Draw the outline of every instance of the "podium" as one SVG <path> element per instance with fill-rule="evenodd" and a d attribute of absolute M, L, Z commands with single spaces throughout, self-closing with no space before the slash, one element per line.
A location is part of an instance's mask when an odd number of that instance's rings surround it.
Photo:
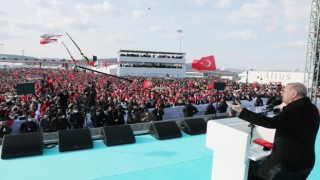
<path fill-rule="evenodd" d="M 213 159 L 211 179 L 218 180 L 224 180 L 228 179 L 237 180 L 247 180 L 250 160 L 257 161 L 265 158 L 270 155 L 271 151 L 263 151 L 263 147 L 254 143 L 249 142 L 251 139 L 249 123 L 240 119 L 236 117 L 234 118 L 230 118 L 215 120 L 208 121 L 207 130 L 206 143 L 206 147 L 207 147 L 213 150 Z M 252 139 L 261 138 L 273 143 L 275 129 L 269 129 L 262 127 L 256 126 L 253 130 L 253 135 Z"/>

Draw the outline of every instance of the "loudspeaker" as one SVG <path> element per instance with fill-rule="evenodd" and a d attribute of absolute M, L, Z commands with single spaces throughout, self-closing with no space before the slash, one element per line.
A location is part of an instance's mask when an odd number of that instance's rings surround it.
<path fill-rule="evenodd" d="M 36 133 L 31 133 L 12 135 L 5 135 L 3 138 L 1 156 L 2 159 L 6 159 L 11 158 L 25 156 L 37 155 L 41 155 L 43 152 L 43 138 L 42 133 L 38 132 Z"/>
<path fill-rule="evenodd" d="M 160 122 L 155 122 L 151 124 L 150 125 L 149 130 L 149 134 L 156 138 L 156 139 L 160 140 L 174 138 L 182 137 L 182 134 L 178 126 L 175 121 L 164 121 Z"/>
<path fill-rule="evenodd" d="M 109 126 L 103 127 L 102 132 L 103 137 L 103 141 L 107 146 L 116 145 L 122 144 L 135 143 L 136 140 L 130 125 L 121 125 L 117 126 Z"/>
<path fill-rule="evenodd" d="M 214 88 L 212 89 L 219 90 L 225 90 L 226 84 L 227 83 L 215 82 L 214 83 Z"/>
<path fill-rule="evenodd" d="M 206 133 L 207 125 L 206 121 L 202 118 L 199 118 L 195 119 L 188 119 L 181 121 L 180 126 L 181 130 L 186 133 L 190 135 L 202 134 Z"/>
<path fill-rule="evenodd" d="M 19 83 L 21 84 L 17 84 L 16 87 L 17 91 L 17 95 L 23 95 L 30 94 L 34 94 L 35 90 L 35 86 L 34 83 Z"/>
<path fill-rule="evenodd" d="M 80 129 L 66 130 L 62 130 L 58 131 L 59 147 L 59 151 L 61 152 L 74 150 L 85 149 L 93 148 L 93 142 L 91 136 L 90 130 L 86 128 L 87 129 Z"/>

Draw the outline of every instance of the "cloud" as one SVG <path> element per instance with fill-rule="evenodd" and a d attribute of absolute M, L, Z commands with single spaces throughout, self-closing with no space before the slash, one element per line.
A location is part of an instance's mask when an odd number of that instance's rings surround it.
<path fill-rule="evenodd" d="M 175 39 L 179 38 L 179 34 L 176 32 L 169 32 L 171 33 L 167 33 L 160 36 L 161 38 L 168 39 Z"/>
<path fill-rule="evenodd" d="M 147 13 L 145 11 L 135 10 L 135 12 L 134 10 L 132 14 L 134 19 L 138 19 L 146 16 Z"/>
<path fill-rule="evenodd" d="M 110 3 L 106 1 L 100 4 L 89 5 L 79 4 L 76 5 L 75 8 L 79 13 L 85 16 L 91 16 L 98 17 L 96 16 L 110 17 L 119 16 L 121 13 L 119 9 L 117 7 Z"/>
<path fill-rule="evenodd" d="M 133 38 L 123 34 L 115 34 L 110 36 L 105 40 L 109 43 L 132 43 L 134 42 Z"/>
<path fill-rule="evenodd" d="M 285 48 L 296 47 L 304 47 L 308 44 L 307 43 L 306 41 L 295 41 L 291 42 L 287 42 L 276 44 L 269 46 L 269 47 L 277 49 Z"/>
<path fill-rule="evenodd" d="M 189 0 L 190 3 L 195 4 L 200 6 L 205 4 L 207 1 L 208 0 Z"/>
<path fill-rule="evenodd" d="M 246 3 L 242 5 L 240 10 L 232 12 L 228 17 L 228 21 L 235 23 L 253 23 L 262 21 L 266 21 L 274 19 L 280 15 L 280 10 L 276 5 L 271 2 L 267 0 L 258 0 L 257 2 L 253 3 Z"/>
<path fill-rule="evenodd" d="M 267 26 L 266 28 L 265 26 L 265 31 L 269 33 L 273 32 L 277 29 L 276 28 L 275 26 Z"/>
<path fill-rule="evenodd" d="M 217 0 L 213 2 L 212 5 L 212 6 L 217 8 L 228 7 L 226 6 L 230 5 L 230 0 Z"/>
<path fill-rule="evenodd" d="M 301 19 L 307 18 L 310 14 L 310 3 L 309 1 L 293 0 L 281 0 L 280 3 L 282 6 L 282 11 L 284 15 L 285 18 L 292 19 L 296 20 Z"/>
<path fill-rule="evenodd" d="M 15 38 L 16 37 L 12 35 L 5 32 L 0 32 L 0 39 L 2 40 L 6 40 Z"/>
<path fill-rule="evenodd" d="M 55 13 L 59 12 L 64 13 L 67 11 L 65 11 L 66 9 L 63 2 L 55 0 L 44 1 L 42 0 L 23 0 L 24 3 L 29 6 L 38 8 L 41 11 L 54 11 Z"/>
<path fill-rule="evenodd" d="M 165 32 L 166 31 L 163 27 L 159 26 L 152 26 L 148 28 L 150 30 L 148 31 L 155 32 Z"/>
<path fill-rule="evenodd" d="M 294 33 L 298 32 L 301 28 L 301 26 L 297 24 L 287 24 L 284 29 L 284 32 L 289 33 Z"/>
<path fill-rule="evenodd" d="M 256 33 L 254 31 L 250 30 L 246 30 L 244 31 L 238 31 L 229 33 L 224 35 L 223 37 L 226 39 L 233 39 L 248 40 L 256 39 L 257 37 Z"/>
<path fill-rule="evenodd" d="M 0 10 L 0 15 L 8 15 L 8 13 L 6 11 Z"/>

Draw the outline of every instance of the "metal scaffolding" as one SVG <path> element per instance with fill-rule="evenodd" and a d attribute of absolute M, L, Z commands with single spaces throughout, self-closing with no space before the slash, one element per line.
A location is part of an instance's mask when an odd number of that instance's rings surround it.
<path fill-rule="evenodd" d="M 304 84 L 308 87 L 309 91 L 308 90 L 308 95 L 313 103 L 316 104 L 316 97 L 317 89 L 319 86 L 319 78 L 320 64 L 319 59 L 320 43 L 319 34 L 320 28 L 319 30 L 320 8 L 320 0 L 312 0 L 311 12 L 309 30 L 307 49 L 306 62 L 305 69 Z"/>

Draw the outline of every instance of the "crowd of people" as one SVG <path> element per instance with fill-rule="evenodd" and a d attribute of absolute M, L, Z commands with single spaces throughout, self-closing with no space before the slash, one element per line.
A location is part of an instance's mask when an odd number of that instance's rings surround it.
<path fill-rule="evenodd" d="M 25 121 L 21 124 L 20 132 L 25 133 L 37 131 L 50 132 L 66 129 L 71 129 L 82 128 L 87 116 L 85 115 L 90 113 L 91 121 L 94 127 L 119 125 L 127 123 L 138 123 L 150 121 L 161 121 L 164 114 L 163 109 L 175 106 L 186 106 L 183 110 L 185 117 L 191 117 L 197 113 L 197 109 L 192 104 L 208 104 L 205 114 L 210 114 L 226 112 L 227 108 L 226 101 L 246 100 L 251 101 L 257 101 L 256 105 L 261 106 L 261 97 L 269 98 L 267 104 L 280 96 L 283 86 L 277 86 L 275 87 L 269 84 L 254 84 L 236 83 L 232 81 L 223 80 L 216 77 L 203 78 L 199 79 L 195 78 L 188 78 L 172 79 L 156 77 L 125 77 L 133 82 L 122 79 L 97 73 L 87 72 L 80 70 L 69 70 L 27 68 L 5 69 L 0 70 L 0 104 L 1 136 L 10 132 L 10 126 L 14 120 L 18 120 Z M 18 95 L 16 87 L 17 83 L 25 83 L 28 82 L 35 82 L 35 90 L 34 94 L 24 95 Z M 213 88 L 214 82 L 223 82 L 227 84 L 225 91 L 218 91 Z M 143 81 L 150 80 L 152 84 L 147 87 L 143 87 Z M 219 102 L 217 109 L 211 104 L 215 102 Z"/>
<path fill-rule="evenodd" d="M 134 63 L 122 62 L 120 65 L 120 67 L 135 67 L 152 68 L 171 68 L 182 69 L 182 65 L 181 64 L 165 63 Z"/>
<path fill-rule="evenodd" d="M 120 56 L 124 56 L 137 57 L 143 57 L 158 58 L 168 58 L 177 59 L 181 59 L 184 57 L 180 55 L 168 55 L 162 54 L 158 55 L 152 54 L 153 55 L 146 53 L 147 54 L 131 53 L 121 53 Z"/>

